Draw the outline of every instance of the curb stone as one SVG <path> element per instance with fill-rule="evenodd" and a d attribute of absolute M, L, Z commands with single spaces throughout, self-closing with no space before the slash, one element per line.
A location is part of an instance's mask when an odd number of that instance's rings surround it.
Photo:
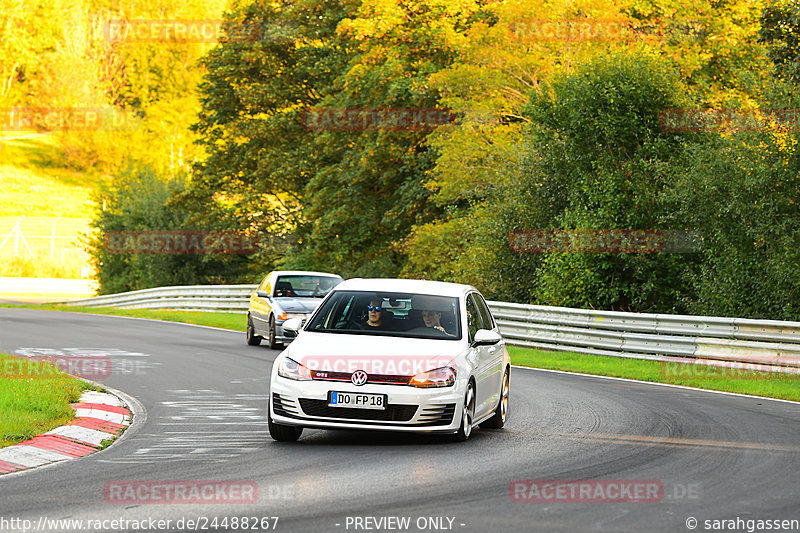
<path fill-rule="evenodd" d="M 132 413 L 116 395 L 94 391 L 85 391 L 77 403 L 71 404 L 77 417 L 68 423 L 21 443 L 0 449 L 0 475 L 81 457 L 100 450 L 104 441 L 117 438 L 132 422 Z"/>

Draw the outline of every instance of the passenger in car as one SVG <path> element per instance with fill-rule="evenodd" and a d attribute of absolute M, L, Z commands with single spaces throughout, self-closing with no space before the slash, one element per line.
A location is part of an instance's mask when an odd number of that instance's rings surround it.
<path fill-rule="evenodd" d="M 422 310 L 422 318 L 426 328 L 432 328 L 441 332 L 449 336 L 456 336 L 450 333 L 442 326 L 441 322 L 442 316 L 442 312 L 433 310 Z"/>

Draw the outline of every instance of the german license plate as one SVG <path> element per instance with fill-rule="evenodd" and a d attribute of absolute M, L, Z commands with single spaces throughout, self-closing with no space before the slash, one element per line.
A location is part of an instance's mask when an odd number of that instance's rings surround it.
<path fill-rule="evenodd" d="M 386 408 L 386 394 L 359 393 L 343 392 L 330 392 L 329 401 L 329 407 L 341 407 L 383 410 Z"/>

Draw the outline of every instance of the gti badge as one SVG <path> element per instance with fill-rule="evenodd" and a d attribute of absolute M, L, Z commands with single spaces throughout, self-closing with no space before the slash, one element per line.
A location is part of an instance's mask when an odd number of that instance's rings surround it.
<path fill-rule="evenodd" d="M 356 370 L 351 376 L 351 380 L 354 385 L 360 386 L 366 383 L 368 379 L 368 376 L 366 372 L 362 370 Z"/>

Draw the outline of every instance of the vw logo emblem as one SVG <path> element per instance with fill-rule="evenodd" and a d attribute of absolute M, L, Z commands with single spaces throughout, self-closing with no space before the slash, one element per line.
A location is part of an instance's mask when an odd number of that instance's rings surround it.
<path fill-rule="evenodd" d="M 362 370 L 356 370 L 351 376 L 351 381 L 355 386 L 360 386 L 366 383 L 368 379 L 368 376 L 366 372 Z"/>

